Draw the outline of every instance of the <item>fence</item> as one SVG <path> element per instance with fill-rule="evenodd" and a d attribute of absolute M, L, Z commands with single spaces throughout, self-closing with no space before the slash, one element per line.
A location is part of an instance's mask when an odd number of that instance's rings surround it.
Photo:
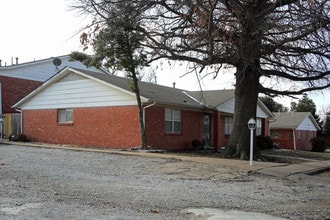
<path fill-rule="evenodd" d="M 8 139 L 11 134 L 17 135 L 21 133 L 21 114 L 19 113 L 14 113 L 10 114 L 4 114 L 3 117 L 4 120 L 3 125 L 3 138 Z"/>

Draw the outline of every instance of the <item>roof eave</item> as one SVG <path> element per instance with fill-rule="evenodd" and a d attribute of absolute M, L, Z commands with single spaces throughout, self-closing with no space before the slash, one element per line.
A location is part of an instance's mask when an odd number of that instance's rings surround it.
<path fill-rule="evenodd" d="M 257 105 L 258 103 L 262 109 L 269 117 L 266 119 L 274 119 L 275 117 L 275 116 L 267 107 L 258 97 Z"/>

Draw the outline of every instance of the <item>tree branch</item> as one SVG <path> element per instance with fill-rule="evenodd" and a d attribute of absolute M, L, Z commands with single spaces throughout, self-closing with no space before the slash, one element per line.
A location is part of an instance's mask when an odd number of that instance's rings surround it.
<path fill-rule="evenodd" d="M 270 96 L 277 95 L 289 96 L 292 95 L 300 95 L 305 93 L 306 92 L 320 90 L 330 88 L 330 83 L 327 83 L 329 84 L 323 86 L 311 87 L 298 90 L 294 91 L 282 90 L 276 90 L 269 88 L 263 87 L 261 84 L 259 87 L 259 92 Z"/>

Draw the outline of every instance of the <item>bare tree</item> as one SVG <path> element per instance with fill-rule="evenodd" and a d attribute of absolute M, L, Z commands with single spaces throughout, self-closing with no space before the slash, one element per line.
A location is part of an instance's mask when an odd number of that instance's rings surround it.
<path fill-rule="evenodd" d="M 141 43 L 141 47 L 148 48 L 148 61 L 151 62 L 163 58 L 173 60 L 183 60 L 195 63 L 201 72 L 206 66 L 213 66 L 215 77 L 223 67 L 230 67 L 235 68 L 235 107 L 233 125 L 233 129 L 226 152 L 226 154 L 243 159 L 248 159 L 249 143 L 249 131 L 247 127 L 248 119 L 256 117 L 256 106 L 259 93 L 263 93 L 270 96 L 283 95 L 291 96 L 301 94 L 307 91 L 325 89 L 330 87 L 329 79 L 330 49 L 330 25 L 329 12 L 330 2 L 326 0 L 184 0 L 133 0 L 137 11 L 141 11 L 141 19 L 136 31 L 144 34 L 147 39 Z M 125 0 L 76 0 L 75 7 L 94 16 L 95 20 L 92 25 L 99 24 L 109 18 L 109 12 L 117 4 Z M 291 90 L 282 90 L 278 87 L 270 87 L 263 82 L 276 79 L 277 84 L 286 83 L 293 81 L 301 86 Z"/>

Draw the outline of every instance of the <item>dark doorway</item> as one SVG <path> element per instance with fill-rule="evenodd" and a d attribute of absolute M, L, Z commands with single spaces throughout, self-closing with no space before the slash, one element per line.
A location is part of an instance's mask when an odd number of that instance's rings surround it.
<path fill-rule="evenodd" d="M 203 121 L 203 145 L 204 147 L 208 147 L 211 146 L 211 114 L 206 114 L 208 113 L 204 114 Z"/>

